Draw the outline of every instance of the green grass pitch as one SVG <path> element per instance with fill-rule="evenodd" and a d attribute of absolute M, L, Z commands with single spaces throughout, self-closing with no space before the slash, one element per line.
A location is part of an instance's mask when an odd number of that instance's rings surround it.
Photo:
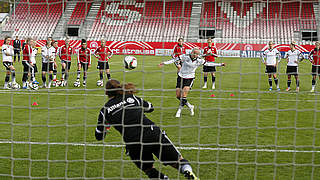
<path fill-rule="evenodd" d="M 156 66 L 159 62 L 170 59 L 168 57 L 138 56 L 138 68 L 131 71 L 125 71 L 122 65 L 123 56 L 114 56 L 111 60 L 110 65 L 112 78 L 122 81 L 135 83 L 139 91 L 137 95 L 153 103 L 155 107 L 155 112 L 146 115 L 163 129 L 180 150 L 184 157 L 189 160 L 196 174 L 202 179 L 293 179 L 320 179 L 320 93 L 308 93 L 311 88 L 311 64 L 304 60 L 299 67 L 301 88 L 299 93 L 291 92 L 285 92 L 287 78 L 285 74 L 286 62 L 282 60 L 279 67 L 281 92 L 268 92 L 268 83 L 264 66 L 259 59 L 220 58 L 216 61 L 228 63 L 226 67 L 218 67 L 217 75 L 216 90 L 201 90 L 203 80 L 202 67 L 198 68 L 194 86 L 188 97 L 189 103 L 196 105 L 195 116 L 191 117 L 187 109 L 183 110 L 182 118 L 174 118 L 178 103 L 175 94 L 176 72 L 174 65 L 168 65 L 163 68 Z M 147 178 L 130 160 L 125 154 L 125 150 L 119 133 L 112 129 L 103 143 L 95 141 L 94 132 L 99 110 L 108 99 L 104 94 L 104 89 L 95 85 L 99 77 L 95 57 L 89 71 L 87 88 L 74 88 L 76 57 L 73 57 L 72 72 L 69 83 L 69 87 L 60 87 L 35 91 L 23 90 L 0 90 L 0 179 L 28 179 L 32 177 L 39 179 L 103 179 L 132 179 Z M 172 179 L 184 179 L 175 169 L 161 165 L 158 161 L 154 165 Z M 21 85 L 22 71 L 22 64 L 18 62 L 14 64 L 17 70 L 17 80 Z M 5 68 L 1 65 L 0 86 L 4 83 Z M 37 73 L 37 80 L 41 83 L 41 75 Z M 208 77 L 208 86 L 211 87 L 211 77 Z M 295 81 L 293 80 L 291 89 L 295 89 Z M 40 56 L 37 65 L 41 69 Z M 39 106 L 32 106 L 32 102 L 37 102 Z"/>

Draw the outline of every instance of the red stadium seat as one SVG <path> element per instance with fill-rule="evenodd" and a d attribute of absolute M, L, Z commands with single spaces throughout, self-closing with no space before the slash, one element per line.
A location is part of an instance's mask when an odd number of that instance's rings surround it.
<path fill-rule="evenodd" d="M 81 25 L 84 21 L 89 11 L 92 4 L 92 2 L 89 2 L 85 1 L 87 2 L 79 2 L 77 3 L 73 12 L 68 22 L 69 25 Z"/>
<path fill-rule="evenodd" d="M 244 38 L 251 39 L 255 38 L 264 39 L 281 39 L 286 42 L 293 40 L 293 32 L 305 29 L 311 29 L 316 30 L 316 20 L 313 8 L 313 2 L 270 2 L 267 9 L 266 2 L 254 2 L 256 3 L 248 2 L 221 2 L 218 1 L 214 2 L 204 2 L 201 15 L 200 27 L 210 27 L 222 31 L 222 38 Z"/>
<path fill-rule="evenodd" d="M 106 37 L 110 40 L 135 40 L 156 41 L 160 41 L 164 40 L 169 41 L 176 41 L 178 37 L 185 37 L 187 36 L 191 13 L 192 2 L 184 2 L 180 0 L 180 1 L 165 2 L 165 9 L 162 1 L 137 1 L 133 3 L 129 1 L 127 4 L 125 1 L 105 1 L 101 3 L 101 6 L 94 23 L 88 36 L 98 39 L 102 37 Z M 163 39 L 158 39 L 163 36 L 167 36 Z M 183 24 L 183 29 L 181 24 Z M 164 26 L 167 28 L 162 28 Z"/>
<path fill-rule="evenodd" d="M 8 23 L 3 28 L 8 31 L 14 31 L 13 36 L 17 36 L 15 35 L 26 37 L 30 36 L 40 38 L 45 38 L 52 35 L 53 32 L 62 14 L 63 10 L 63 5 L 61 0 L 48 0 L 48 4 L 46 0 L 20 0 L 15 9 L 15 14 L 12 14 L 11 18 Z M 46 25 L 50 23 L 53 25 Z"/>

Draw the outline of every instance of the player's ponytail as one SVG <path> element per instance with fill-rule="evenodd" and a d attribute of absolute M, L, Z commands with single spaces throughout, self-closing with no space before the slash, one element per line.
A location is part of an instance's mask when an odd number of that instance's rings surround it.
<path fill-rule="evenodd" d="M 137 91 L 135 85 L 132 83 L 127 83 L 123 85 L 123 86 L 125 90 L 125 94 L 132 94 L 130 95 L 137 93 Z"/>
<path fill-rule="evenodd" d="M 109 80 L 106 84 L 106 95 L 110 96 L 108 97 L 113 97 L 121 95 L 123 95 L 123 89 L 119 81 L 114 79 Z"/>
<path fill-rule="evenodd" d="M 124 94 L 132 94 L 130 95 L 137 93 L 137 91 L 135 85 L 132 83 L 120 84 L 120 82 L 118 80 L 112 79 L 106 83 L 106 95 L 110 96 L 108 97 L 122 96 Z"/>

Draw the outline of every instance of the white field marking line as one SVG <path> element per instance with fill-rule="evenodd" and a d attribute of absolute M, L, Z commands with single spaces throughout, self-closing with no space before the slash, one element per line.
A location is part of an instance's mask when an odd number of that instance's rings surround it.
<path fill-rule="evenodd" d="M 4 91 L 0 91 L 0 94 L 6 94 L 11 93 L 21 95 L 50 95 L 55 96 L 53 95 L 60 96 L 67 96 L 65 95 L 72 96 L 77 96 L 81 95 L 85 96 L 102 97 L 106 97 L 107 99 L 107 96 L 102 94 L 81 94 L 83 93 L 76 94 L 58 93 L 42 91 L 44 93 L 34 92 L 33 93 L 27 92 L 19 92 L 7 90 L 2 90 Z M 232 100 L 251 101 L 258 101 L 256 100 L 263 101 L 275 101 L 277 100 L 287 102 L 301 102 L 299 101 L 306 102 L 317 102 L 320 100 L 301 100 L 279 99 L 263 99 L 245 98 L 221 98 L 215 97 L 211 98 L 206 98 L 202 96 L 201 100 L 202 99 L 215 100 L 213 99 L 222 100 Z M 158 98 L 174 98 L 175 100 L 174 96 L 141 96 L 139 97 Z M 200 98 L 194 97 L 188 97 L 188 99 L 198 99 Z"/>
<path fill-rule="evenodd" d="M 305 95 L 311 95 L 315 96 L 319 95 L 320 97 L 320 93 L 316 92 L 315 93 L 311 93 L 308 91 L 301 92 L 301 90 L 299 93 L 293 92 L 280 92 L 272 91 L 274 92 L 266 91 L 241 91 L 233 90 L 235 91 L 229 90 L 224 90 L 226 91 L 221 90 L 215 91 L 211 90 L 195 89 L 190 90 L 196 92 L 201 92 L 218 93 L 222 92 L 227 93 L 249 93 L 268 94 L 273 94 L 300 95 L 298 94 Z M 98 88 L 100 87 L 91 89 L 78 88 L 74 89 L 56 88 L 49 89 L 41 88 L 42 89 L 36 91 L 19 89 L 18 90 L 14 90 L 0 89 L 0 93 L 7 93 L 5 92 L 12 93 L 18 93 L 33 92 L 30 94 L 36 94 L 39 92 L 52 93 L 56 91 L 67 91 L 65 90 L 74 91 L 81 91 L 85 90 L 88 92 L 92 91 L 103 90 L 103 88 L 102 87 Z M 145 92 L 154 91 L 173 92 L 177 91 L 175 90 L 177 89 L 136 89 L 139 91 L 147 91 Z M 85 94 L 83 95 L 87 95 L 89 94 Z"/>
<path fill-rule="evenodd" d="M 309 151 L 305 150 L 298 150 L 278 149 L 253 149 L 233 148 L 220 148 L 200 147 L 195 147 L 181 146 L 176 147 L 179 149 L 186 150 L 199 150 L 218 151 L 239 151 L 258 152 L 278 152 L 297 153 L 320 153 L 320 151 L 314 150 Z M 0 141 L 0 144 L 22 144 L 41 145 L 61 145 L 76 146 L 80 146 L 99 147 L 107 147 L 120 148 L 125 147 L 125 145 L 115 144 L 116 145 L 108 144 L 103 144 L 83 143 L 67 143 L 53 142 L 49 143 L 43 142 L 33 142 L 15 141 Z"/>

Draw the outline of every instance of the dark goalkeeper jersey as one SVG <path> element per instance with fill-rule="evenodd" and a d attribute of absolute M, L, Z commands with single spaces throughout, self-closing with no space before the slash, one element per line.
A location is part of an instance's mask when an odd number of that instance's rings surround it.
<path fill-rule="evenodd" d="M 154 125 L 154 123 L 145 116 L 143 112 L 151 112 L 154 110 L 152 104 L 149 102 L 145 101 L 141 98 L 137 97 L 133 95 L 127 95 L 123 96 L 120 96 L 110 99 L 100 111 L 98 119 L 98 124 L 96 129 L 95 134 L 97 140 L 103 140 L 106 130 L 109 126 L 113 126 L 123 137 L 124 142 L 142 142 L 147 142 L 156 134 L 160 134 L 160 129 Z M 143 135 L 141 140 L 141 134 Z"/>

